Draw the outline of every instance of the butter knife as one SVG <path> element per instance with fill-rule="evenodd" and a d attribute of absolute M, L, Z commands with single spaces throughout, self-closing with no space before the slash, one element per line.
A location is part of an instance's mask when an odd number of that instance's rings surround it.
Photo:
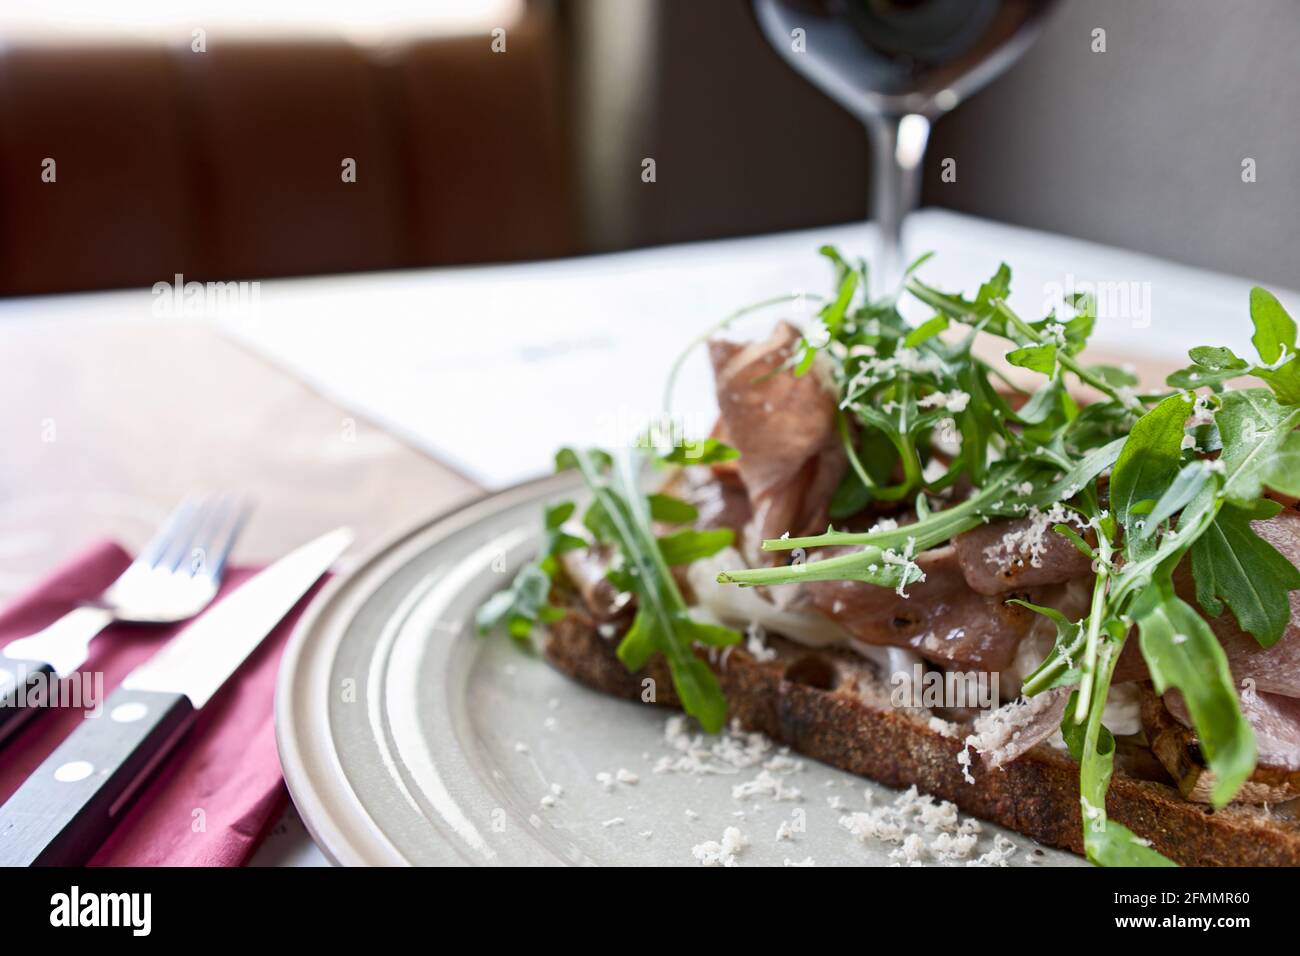
<path fill-rule="evenodd" d="M 342 527 L 304 545 L 247 581 L 128 675 L 106 701 L 100 717 L 88 718 L 43 762 L 0 809 L 0 866 L 81 865 L 104 841 L 141 787 L 193 724 L 194 717 L 296 604 L 353 540 L 351 530 Z"/>

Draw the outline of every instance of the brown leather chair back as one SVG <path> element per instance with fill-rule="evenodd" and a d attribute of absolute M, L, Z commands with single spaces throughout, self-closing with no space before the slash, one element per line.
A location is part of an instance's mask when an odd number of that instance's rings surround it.
<path fill-rule="evenodd" d="M 235 279 L 545 257 L 572 253 L 576 239 L 557 38 L 545 19 L 531 17 L 510 30 L 506 54 L 492 53 L 489 35 L 418 40 L 380 55 L 340 42 L 210 44 L 206 54 L 164 47 L 0 48 L 0 295 L 148 285 L 181 273 L 188 279 Z M 342 181 L 343 160 L 356 160 L 356 182 Z M 46 158 L 55 160 L 55 182 L 42 181 Z"/>

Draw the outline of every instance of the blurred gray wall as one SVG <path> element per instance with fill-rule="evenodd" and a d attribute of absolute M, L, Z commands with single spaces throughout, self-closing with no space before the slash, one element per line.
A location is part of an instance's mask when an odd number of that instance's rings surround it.
<path fill-rule="evenodd" d="M 928 158 L 923 201 L 994 219 L 1064 233 L 1283 285 L 1300 288 L 1300 65 L 1300 4 L 1293 0 L 1065 0 L 1035 47 L 1016 67 L 936 125 Z M 765 44 L 743 0 L 571 0 L 569 12 L 588 28 L 574 49 L 579 91 L 578 134 L 586 154 L 586 246 L 603 249 L 795 228 L 858 219 L 866 208 L 868 164 L 863 134 L 855 121 L 789 70 Z M 957 182 L 939 182 L 939 160 L 957 159 Z M 645 156 L 656 159 L 657 182 L 642 184 L 639 165 Z M 641 34 L 640 56 L 629 56 L 622 22 Z M 1248 156 L 1257 162 L 1257 183 L 1243 183 L 1241 162 Z M 1105 28 L 1107 52 L 1091 53 L 1093 29 Z M 591 50 L 606 51 L 599 69 Z M 604 10 L 595 26 L 590 10 Z M 615 41 L 625 52 L 610 56 Z"/>
<path fill-rule="evenodd" d="M 1073 235 L 1296 288 L 1300 287 L 1300 10 L 1296 0 L 1068 0 L 1022 63 L 935 127 L 924 201 L 992 218 Z M 937 174 L 940 157 L 957 158 L 957 184 L 942 184 Z M 1107 52 L 1091 53 L 1092 30 L 1106 29 Z M 1242 183 L 1242 159 L 1256 160 L 1257 182 Z"/>

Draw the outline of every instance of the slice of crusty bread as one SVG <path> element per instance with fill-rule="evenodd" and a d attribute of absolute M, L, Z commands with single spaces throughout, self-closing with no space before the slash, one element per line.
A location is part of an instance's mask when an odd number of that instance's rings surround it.
<path fill-rule="evenodd" d="M 973 754 L 969 769 L 976 782 L 967 783 L 958 760 L 963 741 L 931 723 L 930 716 L 890 706 L 888 690 L 865 660 L 849 651 L 830 649 L 813 650 L 770 635 L 766 645 L 777 653 L 775 660 L 760 662 L 739 646 L 712 657 L 729 705 L 729 714 L 748 730 L 757 731 L 814 759 L 900 789 L 911 786 L 956 804 L 962 811 L 1017 831 L 1049 845 L 1083 852 L 1077 765 L 1064 752 L 1043 743 L 1000 770 L 987 767 Z M 1279 808 L 1233 805 L 1221 810 L 1183 800 L 1175 786 L 1154 779 L 1140 758 L 1118 765 L 1107 799 L 1108 816 L 1124 824 L 1172 860 L 1185 865 L 1300 866 L 1300 817 L 1293 802 Z M 551 664 L 582 683 L 616 696 L 640 701 L 645 677 L 654 680 L 655 704 L 679 707 L 665 664 L 656 656 L 641 673 L 629 673 L 614 654 L 620 635 L 601 637 L 593 621 L 575 606 L 565 618 L 548 628 L 542 649 Z"/>

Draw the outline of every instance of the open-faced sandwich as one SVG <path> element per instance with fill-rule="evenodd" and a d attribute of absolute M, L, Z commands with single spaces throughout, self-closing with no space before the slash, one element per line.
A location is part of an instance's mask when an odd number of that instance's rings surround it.
<path fill-rule="evenodd" d="M 547 509 L 544 552 L 481 610 L 480 626 L 525 638 L 540 628 L 546 658 L 579 681 L 616 695 L 685 709 L 709 732 L 732 720 L 830 764 L 899 788 L 914 785 L 971 813 L 1106 865 L 1300 865 L 1300 422 L 1300 366 L 1295 324 L 1272 294 L 1254 288 L 1249 301 L 1256 360 L 1210 345 L 1191 349 L 1192 364 L 1149 393 L 1124 369 L 1089 364 L 1082 355 L 1097 312 L 1089 296 L 1073 296 L 1046 318 L 1024 319 L 1007 306 L 1010 271 L 1004 266 L 970 298 L 940 292 L 909 273 L 901 290 L 934 312 L 927 321 L 909 325 L 893 298 L 868 298 L 865 269 L 824 248 L 838 275 L 834 293 L 803 330 L 783 321 L 761 342 L 729 342 L 722 327 L 708 343 L 720 414 L 711 436 L 692 442 L 648 434 L 648 450 L 559 452 L 557 466 L 580 470 L 592 500 L 580 514 L 570 502 Z M 971 349 L 977 341 L 1002 340 L 1007 363 L 1038 377 L 1033 387 L 1017 387 Z M 659 465 L 647 494 L 645 459 Z"/>

